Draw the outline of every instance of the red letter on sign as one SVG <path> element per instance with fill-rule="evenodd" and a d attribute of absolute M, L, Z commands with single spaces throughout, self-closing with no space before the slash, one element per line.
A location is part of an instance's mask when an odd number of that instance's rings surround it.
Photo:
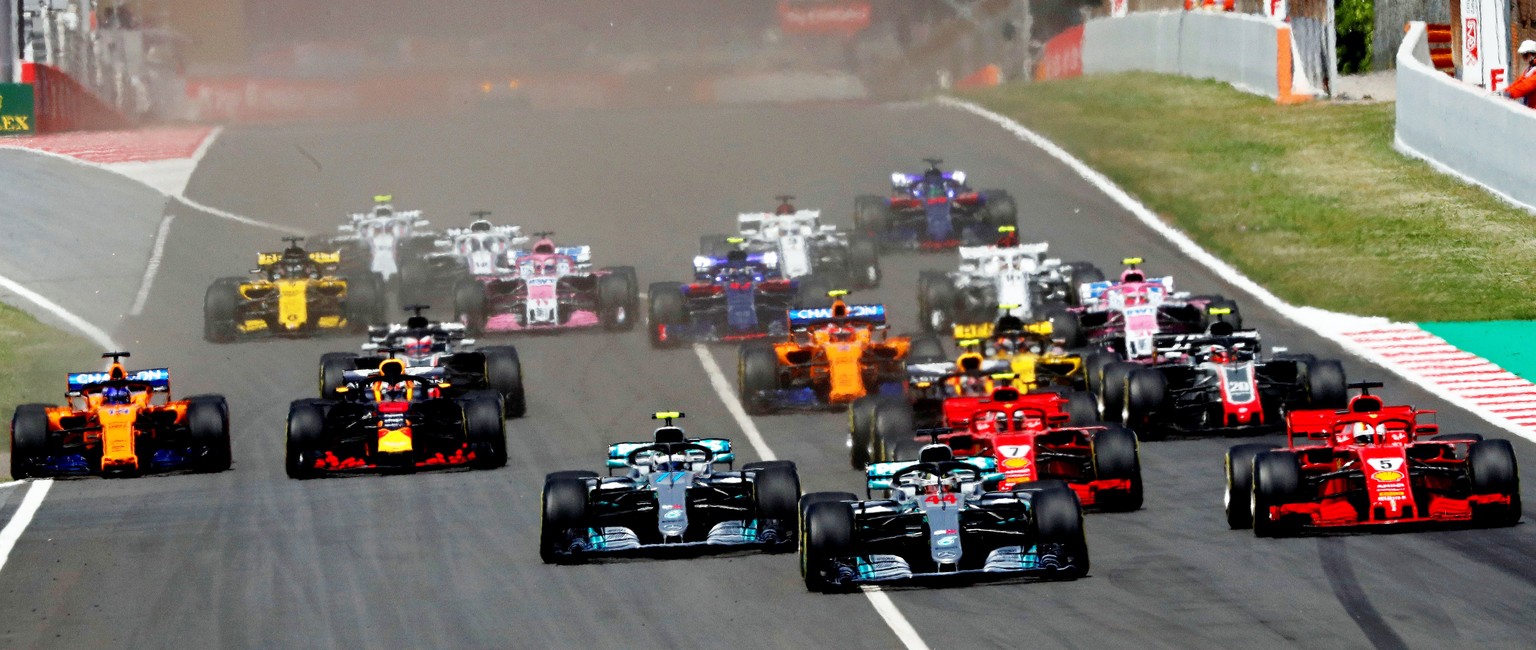
<path fill-rule="evenodd" d="M 1490 71 L 1490 79 L 1489 90 L 1492 92 L 1496 92 L 1500 91 L 1504 81 L 1505 70 L 1501 68 L 1497 68 Z"/>

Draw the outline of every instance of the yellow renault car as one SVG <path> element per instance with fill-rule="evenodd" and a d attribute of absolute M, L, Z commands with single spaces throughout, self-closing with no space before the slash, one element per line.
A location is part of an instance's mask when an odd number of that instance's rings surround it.
<path fill-rule="evenodd" d="M 216 280 L 205 293 L 205 338 L 211 342 L 222 343 L 261 337 L 310 337 L 325 333 L 361 333 L 371 324 L 381 324 L 384 319 L 384 294 L 381 280 L 371 274 L 351 279 L 337 277 L 336 268 L 341 262 L 341 253 L 332 251 L 307 252 L 301 245 L 303 237 L 283 238 L 289 244 L 285 251 L 258 253 L 258 267 L 252 271 L 256 278 L 229 277 Z"/>

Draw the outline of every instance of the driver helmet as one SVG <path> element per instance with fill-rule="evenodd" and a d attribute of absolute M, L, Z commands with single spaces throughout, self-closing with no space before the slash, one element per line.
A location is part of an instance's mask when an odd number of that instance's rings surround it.
<path fill-rule="evenodd" d="M 1210 353 L 1210 361 L 1219 364 L 1226 364 L 1235 361 L 1235 356 L 1234 352 L 1225 346 L 1217 345 L 1212 345 Z"/>
<path fill-rule="evenodd" d="M 293 278 L 302 277 L 306 275 L 307 269 L 307 265 L 302 258 L 288 258 L 283 261 L 282 268 L 284 277 Z"/>
<path fill-rule="evenodd" d="M 1002 248 L 1006 248 L 1017 247 L 1019 244 L 1019 239 L 1016 232 L 1010 231 L 1001 235 L 997 241 L 996 246 Z"/>
<path fill-rule="evenodd" d="M 775 210 L 775 215 L 793 215 L 796 211 L 796 207 L 786 201 L 780 204 Z"/>
<path fill-rule="evenodd" d="M 994 345 L 995 349 L 1001 354 L 1006 354 L 1011 355 L 1017 353 L 1019 349 L 1019 342 L 1016 338 L 1009 336 L 1003 336 L 996 339 Z"/>
<path fill-rule="evenodd" d="M 470 232 L 490 232 L 492 229 L 492 225 L 489 221 L 483 220 L 477 220 L 471 224 L 469 228 Z"/>
<path fill-rule="evenodd" d="M 1351 439 L 1358 445 L 1366 445 L 1375 443 L 1376 426 L 1363 422 L 1355 422 L 1348 425 L 1348 432 Z"/>
<path fill-rule="evenodd" d="M 433 345 L 433 337 L 429 335 L 409 338 L 404 342 L 405 355 L 413 357 L 423 357 L 431 354 Z"/>
<path fill-rule="evenodd" d="M 114 386 L 109 386 L 102 390 L 103 404 L 115 405 L 128 404 L 131 399 L 131 394 L 130 390 L 124 387 Z"/>
<path fill-rule="evenodd" d="M 1122 273 L 1121 280 L 1122 283 L 1140 283 L 1145 282 L 1145 276 L 1144 272 L 1137 268 L 1128 268 Z"/>
<path fill-rule="evenodd" d="M 555 247 L 551 240 L 542 240 L 535 245 L 533 252 L 537 254 L 554 254 L 556 251 Z"/>
<path fill-rule="evenodd" d="M 393 216 L 393 211 L 391 206 L 387 205 L 378 205 L 373 209 L 372 216 L 379 218 L 387 218 Z"/>
<path fill-rule="evenodd" d="M 829 331 L 830 340 L 834 342 L 849 342 L 855 339 L 855 332 L 853 326 L 843 325 L 832 325 Z"/>

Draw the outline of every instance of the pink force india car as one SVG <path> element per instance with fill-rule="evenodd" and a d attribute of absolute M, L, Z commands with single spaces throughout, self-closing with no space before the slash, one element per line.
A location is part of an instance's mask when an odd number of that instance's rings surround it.
<path fill-rule="evenodd" d="M 1088 345 L 1105 349 L 1128 361 L 1144 361 L 1154 357 L 1159 335 L 1203 333 L 1214 319 L 1232 324 L 1233 328 L 1241 328 L 1241 315 L 1235 302 L 1218 295 L 1196 295 L 1174 291 L 1172 277 L 1150 278 L 1138 267 L 1143 259 L 1134 257 L 1123 260 L 1126 267 L 1119 280 L 1085 283 L 1079 289 L 1082 307 L 1058 307 L 1049 314 L 1054 333 L 1070 348 Z"/>
<path fill-rule="evenodd" d="M 590 246 L 557 247 L 547 233 L 535 233 L 537 240 L 531 250 L 511 250 L 506 254 L 507 267 L 478 273 L 457 283 L 454 290 L 455 315 L 473 333 L 506 333 L 602 327 L 612 331 L 632 329 L 638 309 L 638 282 L 633 268 L 627 266 L 592 269 Z"/>

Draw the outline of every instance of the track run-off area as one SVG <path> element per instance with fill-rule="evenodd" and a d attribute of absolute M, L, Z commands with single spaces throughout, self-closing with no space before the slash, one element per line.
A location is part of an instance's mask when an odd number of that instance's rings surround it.
<path fill-rule="evenodd" d="M 793 556 L 737 552 L 682 559 L 624 559 L 569 566 L 544 566 L 536 549 L 543 475 L 558 469 L 600 469 L 607 443 L 649 438 L 654 410 L 685 410 L 689 434 L 734 438 L 743 462 L 773 457 L 797 461 L 804 490 L 862 491 L 862 474 L 849 468 L 842 412 L 749 417 L 734 403 L 736 353 L 730 345 L 653 351 L 643 331 L 518 337 L 530 405 L 527 417 L 507 423 L 511 458 L 505 469 L 293 481 L 283 475 L 283 431 L 289 401 L 314 394 L 317 361 L 323 352 L 355 349 L 360 337 L 213 345 L 201 340 L 203 290 L 216 278 L 246 272 L 258 250 L 276 250 L 280 230 L 327 232 L 378 193 L 393 193 L 397 206 L 423 209 L 435 228 L 466 225 L 473 210 L 491 209 L 493 221 L 555 232 L 559 241 L 592 245 L 596 265 L 634 265 L 642 282 L 687 279 L 700 234 L 729 230 L 737 212 L 766 209 L 781 192 L 846 226 L 856 194 L 881 192 L 889 175 L 937 155 L 982 186 L 1008 189 L 1019 201 L 1021 239 L 1050 241 L 1053 255 L 1115 269 L 1123 256 L 1142 256 L 1152 274 L 1174 276 L 1180 289 L 1233 296 L 1268 344 L 1343 359 L 1351 380 L 1384 380 L 1387 400 L 1438 409 L 1441 428 L 1512 438 L 1525 475 L 1535 477 L 1536 445 L 1494 427 L 1301 328 L 1184 254 L 1067 166 L 976 115 L 933 103 L 521 112 L 488 111 L 442 119 L 226 129 L 204 156 L 185 193 L 132 237 L 133 254 L 157 264 L 138 310 L 118 323 L 96 322 L 141 365 L 169 366 L 177 394 L 223 392 L 231 405 L 235 468 L 220 474 L 0 485 L 0 520 L 10 529 L 28 514 L 0 571 L 0 647 L 600 647 L 1109 647 L 1528 647 L 1536 634 L 1529 604 L 1536 601 L 1536 527 L 1270 539 L 1227 529 L 1222 513 L 1223 453 L 1237 438 L 1152 441 L 1141 446 L 1147 505 L 1139 512 L 1086 517 L 1092 572 L 1078 582 L 1010 582 L 830 595 L 806 593 Z M 956 255 L 892 253 L 883 258 L 884 284 L 856 298 L 887 303 L 896 330 L 916 329 L 915 285 L 920 270 L 954 268 Z M 269 225 L 257 226 L 210 214 L 198 205 Z M 142 266 L 123 285 L 141 287 Z"/>

